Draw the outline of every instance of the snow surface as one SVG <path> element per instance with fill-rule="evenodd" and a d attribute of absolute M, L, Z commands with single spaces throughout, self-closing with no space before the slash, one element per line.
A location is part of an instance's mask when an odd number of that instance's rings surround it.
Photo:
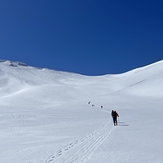
<path fill-rule="evenodd" d="M 163 162 L 163 127 L 162 123 L 163 107 L 163 61 L 158 62 L 145 67 L 139 68 L 122 74 L 98 76 L 86 76 L 78 74 L 51 70 L 43 68 L 30 67 L 23 63 L 4 60 L 0 60 L 0 154 L 0 163 L 94 163 L 159 163 Z M 113 126 L 112 120 L 110 113 L 112 109 L 119 113 L 118 126 Z M 90 105 L 87 101 L 91 101 Z"/>

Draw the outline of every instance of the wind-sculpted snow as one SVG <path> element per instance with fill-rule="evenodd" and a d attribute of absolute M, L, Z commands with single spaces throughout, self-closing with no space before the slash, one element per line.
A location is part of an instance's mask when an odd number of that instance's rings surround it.
<path fill-rule="evenodd" d="M 163 88 L 163 75 L 162 77 L 163 71 L 163 61 L 161 61 L 154 64 L 148 66 L 133 70 L 134 71 L 128 72 L 128 76 L 125 78 L 128 78 L 128 81 L 132 81 L 132 83 L 128 85 L 129 86 L 125 88 L 124 92 L 128 94 L 137 95 L 135 96 L 154 97 L 163 97 L 163 94 L 160 88 Z"/>
<path fill-rule="evenodd" d="M 1 59 L 0 64 L 0 157 L 0 163 L 80 163 L 105 163 L 109 162 L 128 163 L 135 163 L 139 162 L 148 163 L 158 163 L 162 162 L 163 158 L 162 152 L 163 148 L 163 128 L 162 123 L 163 105 L 162 100 L 163 94 L 162 90 L 163 86 L 163 61 L 159 62 L 121 74 L 109 74 L 101 76 L 86 76 L 78 74 L 58 71 L 42 68 L 32 67 L 20 62 L 14 62 Z M 117 110 L 120 116 L 118 119 L 118 126 L 113 126 L 112 119 L 110 115 L 111 110 Z"/>

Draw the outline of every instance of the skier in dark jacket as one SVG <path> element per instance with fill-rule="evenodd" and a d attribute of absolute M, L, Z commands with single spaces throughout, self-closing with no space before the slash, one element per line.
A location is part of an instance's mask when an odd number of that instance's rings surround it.
<path fill-rule="evenodd" d="M 112 110 L 111 115 L 113 119 L 114 126 L 117 125 L 117 117 L 119 117 L 118 113 L 114 110 Z"/>

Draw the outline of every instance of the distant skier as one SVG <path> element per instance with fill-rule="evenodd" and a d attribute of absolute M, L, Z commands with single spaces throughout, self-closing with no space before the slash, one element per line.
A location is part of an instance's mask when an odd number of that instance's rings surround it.
<path fill-rule="evenodd" d="M 119 117 L 118 113 L 114 110 L 112 110 L 111 115 L 113 119 L 114 126 L 117 125 L 118 125 L 117 122 L 117 117 Z"/>

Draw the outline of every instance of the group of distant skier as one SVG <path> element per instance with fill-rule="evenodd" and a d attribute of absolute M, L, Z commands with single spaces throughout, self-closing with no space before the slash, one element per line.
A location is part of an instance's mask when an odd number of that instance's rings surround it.
<path fill-rule="evenodd" d="M 111 115 L 113 119 L 113 122 L 114 126 L 118 125 L 117 117 L 119 117 L 119 114 L 115 111 L 117 110 L 112 110 Z M 88 104 L 91 104 L 91 101 L 89 101 Z M 101 106 L 101 110 L 103 107 L 104 106 Z M 92 106 L 95 106 L 93 103 Z"/>

